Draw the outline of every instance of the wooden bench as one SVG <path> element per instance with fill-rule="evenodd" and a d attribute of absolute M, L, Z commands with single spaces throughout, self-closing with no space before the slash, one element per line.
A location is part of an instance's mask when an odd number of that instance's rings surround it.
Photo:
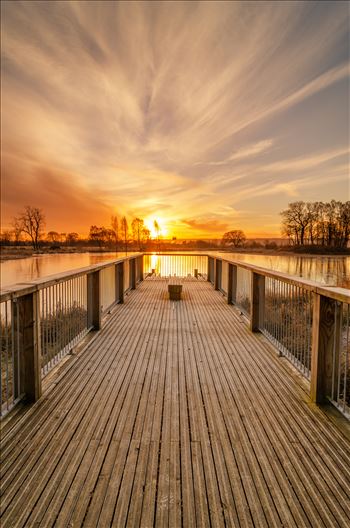
<path fill-rule="evenodd" d="M 174 301 L 181 300 L 182 286 L 183 285 L 175 282 L 172 282 L 168 284 L 169 299 Z"/>

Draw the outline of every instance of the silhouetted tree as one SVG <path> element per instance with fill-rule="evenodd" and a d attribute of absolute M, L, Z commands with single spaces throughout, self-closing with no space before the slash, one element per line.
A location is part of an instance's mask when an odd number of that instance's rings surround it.
<path fill-rule="evenodd" d="M 333 200 L 327 203 L 319 202 L 310 202 L 306 203 L 302 201 L 295 202 L 288 205 L 288 209 L 281 212 L 282 218 L 282 234 L 286 235 L 292 244 L 299 245 L 318 245 L 331 247 L 346 248 L 350 237 L 350 200 L 344 203 Z"/>
<path fill-rule="evenodd" d="M 15 245 L 18 245 L 21 239 L 22 229 L 21 224 L 18 218 L 14 218 L 11 223 L 12 227 L 13 238 L 14 240 Z"/>
<path fill-rule="evenodd" d="M 135 243 L 136 243 L 139 250 L 141 249 L 141 244 L 143 236 L 144 225 L 144 221 L 143 220 L 139 218 L 134 218 L 131 225 L 132 229 L 133 239 Z"/>
<path fill-rule="evenodd" d="M 28 235 L 31 240 L 32 245 L 34 250 L 37 250 L 39 248 L 39 244 L 42 234 L 45 223 L 45 216 L 40 208 L 30 206 L 26 206 L 23 212 L 13 221 L 17 222 L 21 229 L 21 231 Z"/>
<path fill-rule="evenodd" d="M 154 220 L 154 229 L 156 234 L 157 246 L 159 252 L 160 246 L 160 227 L 157 221 L 158 220 Z"/>
<path fill-rule="evenodd" d="M 94 225 L 90 227 L 89 238 L 89 240 L 93 242 L 99 246 L 101 248 L 106 242 L 106 228 L 102 226 L 103 227 L 99 227 L 95 225 Z"/>
<path fill-rule="evenodd" d="M 243 246 L 246 240 L 246 236 L 242 230 L 234 230 L 227 232 L 223 235 L 222 240 L 222 244 L 224 247 L 227 246 L 237 248 Z"/>
<path fill-rule="evenodd" d="M 125 216 L 123 216 L 121 220 L 121 230 L 124 243 L 125 254 L 126 252 L 127 254 L 128 246 L 128 224 L 127 220 Z"/>
<path fill-rule="evenodd" d="M 56 243 L 60 242 L 61 236 L 58 232 L 53 231 L 49 231 L 46 236 L 47 240 L 52 243 Z"/>
<path fill-rule="evenodd" d="M 119 234 L 119 223 L 117 215 L 113 215 L 111 218 L 111 228 L 113 232 L 115 241 L 115 248 L 116 252 L 118 252 Z"/>
<path fill-rule="evenodd" d="M 70 245 L 74 245 L 78 242 L 79 238 L 79 234 L 75 232 L 69 232 L 71 233 L 67 233 L 66 240 L 67 244 Z"/>

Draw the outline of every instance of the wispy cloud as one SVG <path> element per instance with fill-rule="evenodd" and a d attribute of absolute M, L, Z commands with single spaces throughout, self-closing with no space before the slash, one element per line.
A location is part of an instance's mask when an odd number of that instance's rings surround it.
<path fill-rule="evenodd" d="M 242 228 L 265 229 L 259 220 L 267 211 L 277 219 L 279 210 L 303 188 L 307 199 L 326 199 L 326 186 L 308 186 L 316 170 L 320 170 L 320 179 L 333 181 L 332 196 L 344 199 L 346 184 L 340 164 L 348 142 L 348 98 L 349 60 L 347 35 L 349 20 L 348 5 L 340 2 L 220 2 L 24 2 L 3 2 L 2 11 L 2 127 L 4 224 L 29 198 L 46 206 L 48 221 L 58 227 L 62 219 L 60 208 L 55 205 L 54 196 L 61 202 L 56 183 L 57 177 L 65 200 L 67 221 L 83 230 L 83 224 L 95 221 L 108 223 L 110 212 L 163 216 L 170 225 L 184 233 L 191 228 L 199 233 L 206 217 L 211 218 L 213 229 L 222 230 L 226 218 L 242 221 Z M 255 210 L 249 219 L 242 210 Z M 192 224 L 180 222 L 189 218 Z"/>

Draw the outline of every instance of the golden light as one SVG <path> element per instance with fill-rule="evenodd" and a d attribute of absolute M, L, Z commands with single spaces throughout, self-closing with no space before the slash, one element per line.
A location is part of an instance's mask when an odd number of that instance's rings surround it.
<path fill-rule="evenodd" d="M 165 222 L 164 220 L 158 217 L 154 218 L 147 218 L 144 220 L 145 226 L 149 229 L 151 234 L 151 238 L 164 237 L 167 235 L 168 231 L 166 227 Z M 159 233 L 155 227 L 155 223 L 156 221 L 159 227 Z"/>

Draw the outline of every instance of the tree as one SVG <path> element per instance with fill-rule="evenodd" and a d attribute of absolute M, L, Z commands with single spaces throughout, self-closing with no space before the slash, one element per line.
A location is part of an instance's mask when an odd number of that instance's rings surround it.
<path fill-rule="evenodd" d="M 143 227 L 142 232 L 142 243 L 145 245 L 147 245 L 150 240 L 151 236 L 151 232 L 147 227 Z"/>
<path fill-rule="evenodd" d="M 309 225 L 311 220 L 310 215 L 310 211 L 306 204 L 302 201 L 299 201 L 288 204 L 288 209 L 281 212 L 282 217 L 283 233 L 293 240 L 298 245 L 303 245 L 305 240 L 306 231 Z"/>
<path fill-rule="evenodd" d="M 128 224 L 127 220 L 125 216 L 123 216 L 121 220 L 121 230 L 122 236 L 124 243 L 125 253 L 127 253 L 128 245 Z"/>
<path fill-rule="evenodd" d="M 339 201 L 332 200 L 328 203 L 320 202 L 310 202 L 306 203 L 301 201 L 289 204 L 288 209 L 282 211 L 282 233 L 288 236 L 290 240 L 293 244 L 300 245 L 308 244 L 342 248 L 346 248 L 350 237 L 350 201 L 343 203 Z"/>
<path fill-rule="evenodd" d="M 115 215 L 111 217 L 111 228 L 113 232 L 115 241 L 115 249 L 117 253 L 118 251 L 119 233 L 119 224 L 117 215 Z"/>
<path fill-rule="evenodd" d="M 104 244 L 106 243 L 107 239 L 107 231 L 105 227 L 103 226 L 99 227 L 95 225 L 94 225 L 90 227 L 89 237 L 90 241 L 94 242 L 101 249 Z"/>
<path fill-rule="evenodd" d="M 79 234 L 75 232 L 70 232 L 72 233 L 67 233 L 66 240 L 67 244 L 70 245 L 74 245 L 78 242 L 79 238 Z"/>
<path fill-rule="evenodd" d="M 17 221 L 22 231 L 30 237 L 33 248 L 35 250 L 39 249 L 39 244 L 45 222 L 45 216 L 40 208 L 30 206 L 26 206 L 23 211 L 18 217 L 13 220 Z"/>
<path fill-rule="evenodd" d="M 60 242 L 60 239 L 61 237 L 59 233 L 54 231 L 49 231 L 46 237 L 48 241 L 54 244 L 56 244 Z"/>
<path fill-rule="evenodd" d="M 224 247 L 227 246 L 237 248 L 243 246 L 246 240 L 246 236 L 242 230 L 231 230 L 233 231 L 226 232 L 223 236 L 222 240 L 222 244 Z"/>
<path fill-rule="evenodd" d="M 0 233 L 0 239 L 2 244 L 4 245 L 8 245 L 11 243 L 12 233 L 10 230 L 6 229 Z"/>
<path fill-rule="evenodd" d="M 18 245 L 21 239 L 22 229 L 21 223 L 20 222 L 18 218 L 14 218 L 11 223 L 13 229 L 12 230 L 15 245 Z"/>
<path fill-rule="evenodd" d="M 137 245 L 138 249 L 141 250 L 141 243 L 143 238 L 144 232 L 144 222 L 143 220 L 139 218 L 134 218 L 131 225 L 132 229 L 133 239 L 134 241 Z"/>
<path fill-rule="evenodd" d="M 158 252 L 160 249 L 160 227 L 157 221 L 158 220 L 154 220 L 154 230 L 156 234 L 157 245 L 158 247 Z"/>

